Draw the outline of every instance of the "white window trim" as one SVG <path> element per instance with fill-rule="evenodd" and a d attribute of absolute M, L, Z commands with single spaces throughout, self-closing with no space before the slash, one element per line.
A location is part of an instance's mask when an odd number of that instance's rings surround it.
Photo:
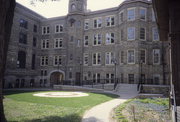
<path fill-rule="evenodd" d="M 59 47 L 60 40 L 63 44 L 63 42 L 63 38 L 55 38 L 54 41 L 54 49 L 59 49 L 63 47 L 63 46 L 62 44 L 62 47 Z M 56 41 L 59 41 L 58 42 L 58 47 L 56 47 Z M 58 39 L 59 40 L 57 40 L 57 39 Z"/>
<path fill-rule="evenodd" d="M 128 27 L 127 30 L 127 40 L 130 41 L 137 39 L 136 38 L 136 28 L 134 27 Z M 133 28 L 134 30 L 134 38 L 132 39 L 128 39 L 128 28 Z"/>
<path fill-rule="evenodd" d="M 136 59 L 135 50 L 136 49 L 130 49 L 128 50 L 127 51 L 127 64 L 135 64 Z M 128 51 L 134 51 L 134 61 L 135 62 L 129 63 L 128 56 Z"/>
<path fill-rule="evenodd" d="M 97 18 L 93 18 L 93 29 L 103 28 L 102 27 L 102 23 L 103 25 L 102 18 L 103 17 L 95 17 Z M 101 27 L 98 27 L 98 22 L 99 18 L 101 21 Z M 94 27 L 94 20 L 97 20 L 97 27 Z"/>
<path fill-rule="evenodd" d="M 89 62 L 89 54 L 88 53 L 84 53 L 83 59 L 85 60 L 83 60 L 84 64 L 83 62 L 84 66 L 88 66 Z M 85 58 L 86 56 L 88 59 L 87 63 L 86 65 Z"/>
<path fill-rule="evenodd" d="M 131 7 L 133 8 L 128 8 L 127 11 L 127 21 L 134 21 L 136 18 L 136 7 Z M 128 18 L 128 10 L 131 10 L 134 9 L 134 19 L 130 20 Z"/>
<path fill-rule="evenodd" d="M 40 66 L 49 66 L 47 65 L 46 64 L 46 57 L 48 60 L 48 65 L 49 63 L 49 57 L 47 56 L 41 56 L 40 59 Z M 42 64 L 42 58 L 44 58 L 44 64 Z"/>
<path fill-rule="evenodd" d="M 158 39 L 156 40 L 154 38 L 155 29 L 157 29 L 158 32 L 158 28 L 157 27 L 153 27 L 152 30 L 152 40 L 154 41 L 159 41 L 159 32 L 158 35 Z"/>
<path fill-rule="evenodd" d="M 99 52 L 95 52 L 97 53 L 92 53 L 92 66 L 100 66 L 102 62 L 101 57 L 101 53 Z M 93 55 L 96 54 L 96 64 L 93 64 Z M 100 54 L 100 59 L 101 61 L 99 65 L 98 63 L 98 54 Z"/>
<path fill-rule="evenodd" d="M 119 24 L 122 24 L 124 21 L 124 10 L 123 10 L 119 12 Z M 123 21 L 121 23 L 121 13 L 123 13 Z"/>
<path fill-rule="evenodd" d="M 84 47 L 88 47 L 89 45 L 89 37 L 90 36 L 86 35 L 84 37 Z M 88 36 L 88 41 L 87 39 L 88 45 L 85 45 L 86 41 L 85 37 Z"/>
<path fill-rule="evenodd" d="M 99 46 L 102 45 L 102 34 L 98 33 L 97 33 L 93 35 L 93 44 L 91 45 L 95 46 Z M 100 35 L 101 39 L 101 44 L 98 44 L 98 40 L 99 42 L 98 37 L 98 35 Z M 94 42 L 94 37 L 96 34 L 96 40 L 97 38 L 96 42 L 97 44 L 95 45 Z"/>
<path fill-rule="evenodd" d="M 145 62 L 143 64 L 146 64 L 146 60 L 147 60 L 146 55 L 148 54 L 146 53 L 147 52 L 146 49 L 140 49 L 140 52 L 141 50 L 145 51 Z M 140 54 L 141 54 L 141 53 Z M 141 56 L 141 55 L 140 55 Z M 141 61 L 141 60 L 140 61 Z"/>
<path fill-rule="evenodd" d="M 115 33 L 113 32 L 110 32 L 109 33 L 106 33 L 105 37 L 106 39 L 105 38 L 105 43 L 106 45 L 110 45 L 115 44 Z M 110 43 L 107 43 L 107 34 L 108 34 L 110 35 Z M 113 33 L 114 35 L 114 42 L 112 44 L 111 40 L 112 38 L 111 34 Z"/>
<path fill-rule="evenodd" d="M 107 66 L 111 66 L 115 64 L 111 61 L 114 59 L 115 55 L 115 53 L 113 52 L 106 52 L 105 55 L 105 65 Z M 110 55 L 109 59 L 110 58 L 109 60 L 110 64 L 107 64 L 106 59 L 106 57 L 108 53 L 110 53 L 109 57 Z M 113 53 L 113 57 L 112 55 Z"/>
<path fill-rule="evenodd" d="M 42 50 L 47 49 L 49 49 L 50 47 L 50 43 L 49 39 L 42 39 L 41 42 L 41 48 Z M 43 48 L 43 41 L 45 41 L 45 48 Z M 47 48 L 47 40 L 49 43 L 49 47 Z"/>
<path fill-rule="evenodd" d="M 159 49 L 153 49 L 153 65 L 160 65 L 161 59 L 160 61 L 161 57 L 161 50 Z M 155 50 L 159 50 L 159 57 L 158 61 L 160 62 L 156 63 L 154 61 L 155 56 L 154 58 L 154 52 Z"/>
<path fill-rule="evenodd" d="M 49 26 L 42 26 L 42 35 L 46 35 L 50 34 L 50 27 Z M 47 28 L 49 27 L 49 33 L 47 33 Z M 46 32 L 44 33 L 43 29 L 44 31 L 44 28 L 46 28 Z"/>
<path fill-rule="evenodd" d="M 106 28 L 107 27 L 111 27 L 115 26 L 116 22 L 115 21 L 115 15 L 110 15 L 105 17 Z M 107 26 L 107 22 L 106 19 L 109 17 L 110 17 L 110 24 L 111 25 Z M 112 21 L 111 20 L 112 17 L 114 17 L 114 25 L 111 24 Z"/>
<path fill-rule="evenodd" d="M 59 66 L 57 65 L 62 66 L 62 56 L 61 55 L 55 55 L 53 59 L 53 66 Z M 56 56 L 57 56 L 58 63 L 60 58 L 61 58 L 61 64 L 55 64 L 55 60 Z"/>
<path fill-rule="evenodd" d="M 89 21 L 90 23 L 89 19 L 85 19 L 84 22 L 84 30 L 90 30 L 89 29 L 89 23 L 90 25 Z M 85 24 L 87 21 L 88 24 L 88 28 L 86 29 L 85 26 L 86 28 Z"/>
<path fill-rule="evenodd" d="M 139 38 L 141 41 L 145 41 L 146 39 L 146 28 L 144 27 L 140 27 L 139 30 Z M 145 29 L 145 39 L 140 39 L 140 29 L 143 28 Z"/>
<path fill-rule="evenodd" d="M 56 24 L 55 27 L 55 33 L 63 33 L 64 29 L 64 26 L 61 24 Z M 59 30 L 59 32 L 56 32 L 56 26 L 58 26 Z M 60 28 L 62 25 L 63 31 L 60 31 Z"/>
<path fill-rule="evenodd" d="M 139 16 L 140 20 L 145 21 L 147 21 L 147 8 L 141 7 L 139 9 Z M 145 10 L 145 20 L 141 19 L 140 16 L 140 11 L 141 9 Z"/>

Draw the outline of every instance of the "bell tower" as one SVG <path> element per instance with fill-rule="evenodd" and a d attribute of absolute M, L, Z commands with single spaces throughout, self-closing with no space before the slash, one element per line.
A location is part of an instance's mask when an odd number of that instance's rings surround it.
<path fill-rule="evenodd" d="M 69 0 L 69 9 L 68 13 L 71 14 L 75 14 L 82 13 L 86 12 L 87 8 L 87 0 Z"/>

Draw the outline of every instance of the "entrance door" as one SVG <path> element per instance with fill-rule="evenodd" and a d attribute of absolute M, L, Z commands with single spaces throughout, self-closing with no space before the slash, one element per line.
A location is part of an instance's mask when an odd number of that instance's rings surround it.
<path fill-rule="evenodd" d="M 75 85 L 81 85 L 81 73 L 80 72 L 76 72 L 76 78 Z"/>
<path fill-rule="evenodd" d="M 51 86 L 56 85 L 62 84 L 63 78 L 63 74 L 59 72 L 56 72 L 52 73 L 50 78 L 51 84 Z"/>

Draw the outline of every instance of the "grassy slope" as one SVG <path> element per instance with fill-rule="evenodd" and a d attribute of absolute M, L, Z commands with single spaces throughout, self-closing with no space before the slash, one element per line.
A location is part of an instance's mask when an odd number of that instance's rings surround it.
<path fill-rule="evenodd" d="M 4 103 L 6 118 L 10 121 L 28 121 L 39 122 L 37 121 L 54 122 L 80 122 L 81 118 L 81 117 L 86 110 L 89 109 L 94 106 L 101 103 L 112 99 L 118 97 L 114 95 L 97 94 L 93 93 L 89 93 L 89 97 L 69 98 L 54 98 L 36 97 L 32 96 L 33 94 L 38 92 L 32 92 L 18 93 L 14 94 L 14 92 L 12 93 L 8 93 L 5 97 Z"/>
<path fill-rule="evenodd" d="M 168 99 L 164 98 L 156 98 L 152 99 L 148 98 L 146 99 L 132 99 L 126 102 L 115 109 L 116 119 L 120 122 L 124 122 L 133 121 L 132 118 L 132 109 L 133 105 L 135 107 L 135 111 L 136 121 L 142 122 L 157 121 L 162 121 L 171 119 L 169 117 L 168 105 L 169 103 Z M 128 119 L 131 118 L 131 120 Z M 128 116 L 130 115 L 131 117 Z"/>

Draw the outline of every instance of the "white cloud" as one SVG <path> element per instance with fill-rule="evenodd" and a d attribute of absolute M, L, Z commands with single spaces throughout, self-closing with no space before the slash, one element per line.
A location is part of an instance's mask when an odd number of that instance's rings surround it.
<path fill-rule="evenodd" d="M 32 0 L 15 0 L 19 3 L 40 14 L 48 18 L 53 17 L 67 15 L 68 11 L 68 4 L 69 0 L 60 0 L 55 2 L 51 2 L 51 0 L 50 0 L 47 2 L 42 3 L 40 2 L 33 2 L 36 4 L 32 5 L 30 1 Z M 88 0 L 87 7 L 87 9 L 89 9 L 93 11 L 98 10 L 114 7 L 118 6 L 122 1 L 125 1 L 123 0 Z"/>

